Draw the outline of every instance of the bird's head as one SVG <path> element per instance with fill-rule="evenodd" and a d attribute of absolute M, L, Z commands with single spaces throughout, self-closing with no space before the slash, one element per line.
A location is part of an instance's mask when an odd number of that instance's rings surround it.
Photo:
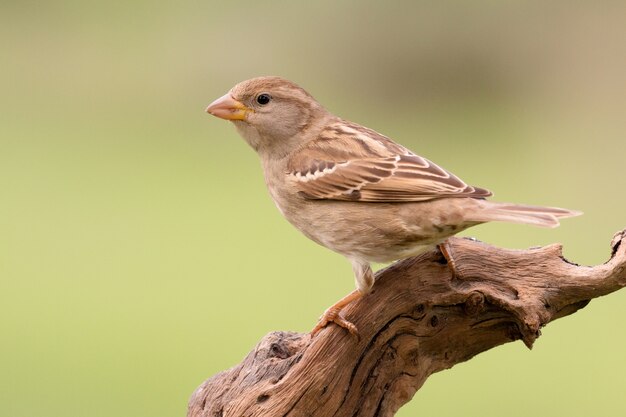
<path fill-rule="evenodd" d="M 294 83 L 285 79 L 271 76 L 255 78 L 241 82 L 235 86 L 226 94 L 209 105 L 206 110 L 211 115 L 233 122 L 240 133 L 251 146 L 260 153 L 271 151 L 274 155 L 281 150 L 285 152 L 293 146 L 297 146 L 302 137 L 302 133 L 314 126 L 319 119 L 326 113 L 322 106 L 306 91 Z"/>

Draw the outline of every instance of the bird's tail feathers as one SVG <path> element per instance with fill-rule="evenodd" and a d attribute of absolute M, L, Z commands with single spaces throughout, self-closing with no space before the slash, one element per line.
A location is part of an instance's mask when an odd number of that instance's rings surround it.
<path fill-rule="evenodd" d="M 483 200 L 480 209 L 470 215 L 468 220 L 482 222 L 499 221 L 523 224 L 528 224 L 543 227 L 553 228 L 559 226 L 559 219 L 563 218 L 579 216 L 582 212 L 574 210 L 552 207 L 545 207 L 505 203 L 498 203 Z"/>

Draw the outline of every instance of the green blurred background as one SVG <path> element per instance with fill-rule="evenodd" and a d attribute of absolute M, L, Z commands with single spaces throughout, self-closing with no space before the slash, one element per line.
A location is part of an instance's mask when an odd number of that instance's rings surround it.
<path fill-rule="evenodd" d="M 354 287 L 349 264 L 341 257 L 308 241 L 283 220 L 267 194 L 257 158 L 228 123 L 205 115 L 204 108 L 238 81 L 260 75 L 282 75 L 303 85 L 334 113 L 378 130 L 451 170 L 468 182 L 494 190 L 497 200 L 561 206 L 583 210 L 585 214 L 552 231 L 505 224 L 482 225 L 465 233 L 493 244 L 520 248 L 562 241 L 568 258 L 584 265 L 607 260 L 611 235 L 625 225 L 626 54 L 625 3 L 616 1 L 584 2 L 505 1 L 445 2 L 347 2 L 65 1 L 0 3 L 0 417 L 182 416 L 190 393 L 206 378 L 239 362 L 262 336 L 273 330 L 309 331 L 322 311 Z M 499 347 L 451 370 L 433 376 L 398 415 L 625 416 L 626 356 L 626 295 L 624 291 L 593 302 L 577 314 L 549 325 L 531 353 L 519 342 Z"/>

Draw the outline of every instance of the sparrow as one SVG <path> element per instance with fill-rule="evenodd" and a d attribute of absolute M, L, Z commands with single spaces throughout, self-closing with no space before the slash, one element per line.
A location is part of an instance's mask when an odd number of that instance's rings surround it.
<path fill-rule="evenodd" d="M 418 255 L 439 246 L 454 274 L 454 262 L 446 248 L 445 239 L 472 226 L 491 221 L 501 221 L 547 227 L 558 227 L 560 218 L 572 217 L 583 213 L 567 209 L 492 202 L 485 199 L 493 194 L 486 189 L 469 185 L 453 174 L 374 130 L 343 119 L 329 112 L 306 91 L 294 83 L 280 77 L 268 76 L 243 81 L 208 106 L 205 112 L 232 122 L 241 136 L 259 155 L 267 187 L 278 209 L 288 221 L 310 239 L 344 256 L 351 262 L 355 279 L 356 289 L 326 310 L 312 331 L 313 336 L 328 324 L 333 322 L 357 335 L 357 327 L 345 318 L 342 309 L 369 292 L 375 282 L 370 262 L 386 263 Z"/>

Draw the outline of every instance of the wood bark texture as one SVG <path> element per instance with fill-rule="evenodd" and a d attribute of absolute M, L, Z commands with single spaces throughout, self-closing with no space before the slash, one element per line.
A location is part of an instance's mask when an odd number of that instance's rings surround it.
<path fill-rule="evenodd" d="M 626 230 L 616 233 L 611 243 L 612 255 L 607 263 L 593 267 L 579 266 L 565 260 L 559 244 L 525 250 L 511 250 L 494 247 L 472 239 L 452 238 L 448 244 L 458 273 L 453 276 L 440 252 L 432 251 L 415 258 L 400 261 L 379 272 L 372 292 L 346 308 L 345 315 L 360 329 L 358 338 L 335 325 L 330 325 L 313 338 L 309 335 L 290 332 L 274 332 L 266 335 L 240 364 L 207 380 L 196 389 L 189 402 L 188 417 L 300 417 L 338 417 L 393 416 L 399 408 L 409 400 L 431 374 L 451 367 L 495 346 L 520 339 L 530 348 L 540 334 L 540 328 L 553 320 L 569 315 L 586 306 L 591 299 L 608 294 L 626 286 Z"/>

